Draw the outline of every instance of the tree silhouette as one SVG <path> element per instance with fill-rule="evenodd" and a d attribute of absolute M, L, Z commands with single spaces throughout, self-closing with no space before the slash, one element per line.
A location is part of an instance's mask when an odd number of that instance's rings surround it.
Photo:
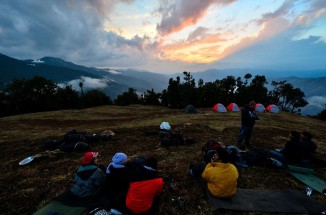
<path fill-rule="evenodd" d="M 84 96 L 83 85 L 84 85 L 82 81 L 80 81 L 79 84 L 79 86 L 81 90 L 81 95 Z"/>

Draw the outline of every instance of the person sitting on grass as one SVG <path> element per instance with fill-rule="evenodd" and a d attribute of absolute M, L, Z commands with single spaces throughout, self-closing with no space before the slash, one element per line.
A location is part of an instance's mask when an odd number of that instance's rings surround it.
<path fill-rule="evenodd" d="M 129 187 L 130 173 L 130 169 L 126 167 L 126 162 L 127 164 L 128 157 L 125 153 L 119 152 L 112 157 L 112 161 L 108 166 L 106 170 L 106 175 L 107 179 L 106 184 L 106 191 L 109 196 L 111 200 L 111 206 L 116 209 L 120 209 L 120 205 L 124 205 L 126 195 Z"/>
<path fill-rule="evenodd" d="M 163 190 L 163 178 L 158 175 L 157 171 L 158 161 L 153 157 L 149 157 L 144 161 L 143 165 L 138 168 L 135 168 L 132 172 L 131 176 L 131 180 L 126 199 L 126 206 L 128 213 L 135 214 L 151 214 L 159 212 L 159 198 Z"/>
<path fill-rule="evenodd" d="M 300 135 L 301 141 L 301 146 L 303 153 L 302 155 L 303 161 L 307 161 L 308 162 L 312 160 L 316 151 L 317 147 L 316 143 L 313 141 L 312 140 L 313 136 L 310 132 L 304 131 L 302 132 L 301 133 L 301 137 Z"/>
<path fill-rule="evenodd" d="M 211 162 L 207 164 L 205 169 L 202 174 L 202 178 L 207 182 L 207 187 L 210 193 L 214 196 L 218 198 L 230 198 L 236 193 L 237 181 L 239 175 L 237 169 L 234 165 L 229 163 L 230 159 L 229 154 L 225 148 L 217 148 L 215 155 L 211 157 Z"/>
<path fill-rule="evenodd" d="M 99 153 L 97 152 L 87 152 L 83 157 L 80 165 L 75 174 L 74 181 L 74 183 L 71 189 L 71 193 L 78 197 L 92 197 L 96 195 L 104 188 L 106 180 L 106 176 L 103 170 L 98 167 L 98 157 Z"/>
<path fill-rule="evenodd" d="M 297 131 L 291 131 L 289 134 L 289 138 L 290 140 L 286 142 L 286 143 L 283 149 L 282 147 L 279 152 L 275 150 L 271 150 L 270 153 L 272 157 L 274 157 L 278 160 L 283 163 L 290 164 L 297 164 L 301 163 L 303 151 L 302 150 L 302 145 L 300 141 L 300 133 Z"/>

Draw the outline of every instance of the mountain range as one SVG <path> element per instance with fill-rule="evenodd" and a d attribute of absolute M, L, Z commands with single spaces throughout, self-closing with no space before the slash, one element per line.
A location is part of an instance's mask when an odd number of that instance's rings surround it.
<path fill-rule="evenodd" d="M 79 83 L 83 81 L 83 86 L 84 90 L 95 89 L 100 89 L 114 100 L 119 95 L 131 88 L 136 89 L 140 94 L 152 89 L 157 92 L 160 92 L 168 87 L 168 82 L 170 78 L 183 77 L 183 73 L 167 74 L 162 74 L 136 70 L 135 69 L 119 70 L 107 68 L 103 68 L 87 67 L 62 60 L 61 58 L 46 57 L 36 60 L 20 60 L 4 55 L 0 53 L 0 89 L 4 88 L 12 79 L 29 79 L 36 75 L 44 77 L 55 82 L 59 85 L 71 84 L 74 89 L 79 90 Z M 243 78 L 245 74 L 250 73 L 253 77 L 257 75 L 264 75 L 269 83 L 267 87 L 270 87 L 271 80 L 278 81 L 285 80 L 296 88 L 300 88 L 305 94 L 305 98 L 310 104 L 301 110 L 303 115 L 316 115 L 322 110 L 326 108 L 326 70 L 302 71 L 277 71 L 262 69 L 238 68 L 240 69 L 211 69 L 199 72 L 190 73 L 197 82 L 200 78 L 206 82 L 210 82 L 230 76 L 239 77 Z"/>

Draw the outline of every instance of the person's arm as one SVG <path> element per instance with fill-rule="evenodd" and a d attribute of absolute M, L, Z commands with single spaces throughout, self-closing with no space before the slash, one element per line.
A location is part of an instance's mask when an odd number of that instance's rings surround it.
<path fill-rule="evenodd" d="M 210 168 L 212 168 L 212 164 L 210 163 L 208 163 L 205 168 L 205 169 L 202 174 L 202 178 L 206 181 L 209 181 L 210 177 L 210 174 L 208 173 Z"/>

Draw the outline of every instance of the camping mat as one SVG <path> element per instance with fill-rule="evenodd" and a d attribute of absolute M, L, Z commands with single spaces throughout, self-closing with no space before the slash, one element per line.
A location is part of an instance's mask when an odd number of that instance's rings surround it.
<path fill-rule="evenodd" d="M 296 172 L 306 174 L 314 174 L 315 172 L 313 169 L 309 168 L 302 167 L 290 165 L 288 165 L 288 170 L 292 172 Z"/>
<path fill-rule="evenodd" d="M 52 201 L 47 205 L 34 213 L 33 215 L 77 215 L 86 214 L 87 210 L 87 208 L 81 207 L 73 207 L 65 205 L 57 201 Z"/>
<path fill-rule="evenodd" d="M 98 207 L 106 207 L 110 206 L 110 200 L 108 196 L 104 194 L 95 196 L 96 197 L 81 198 L 74 196 L 69 190 L 57 196 L 52 202 L 51 202 L 47 205 L 36 212 L 35 211 L 34 215 L 40 215 L 44 214 L 49 215 L 65 215 L 86 214 L 87 210 L 90 209 Z"/>
<path fill-rule="evenodd" d="M 260 190 L 242 189 L 238 188 L 236 194 L 232 198 L 224 200 L 223 199 L 219 199 L 211 195 L 207 189 L 207 194 L 208 198 L 212 204 L 214 210 L 223 209 L 233 210 L 240 211 L 263 212 L 280 213 L 310 213 L 308 214 L 316 213 L 320 214 L 322 212 L 326 210 L 326 205 L 322 204 L 315 200 L 298 191 L 290 189 L 278 191 L 266 190 Z"/>
<path fill-rule="evenodd" d="M 323 193 L 323 190 L 326 189 L 326 181 L 323 180 L 315 175 L 311 174 L 302 173 L 293 171 L 289 171 L 289 173 L 302 182 L 308 186 L 321 193 Z"/>

